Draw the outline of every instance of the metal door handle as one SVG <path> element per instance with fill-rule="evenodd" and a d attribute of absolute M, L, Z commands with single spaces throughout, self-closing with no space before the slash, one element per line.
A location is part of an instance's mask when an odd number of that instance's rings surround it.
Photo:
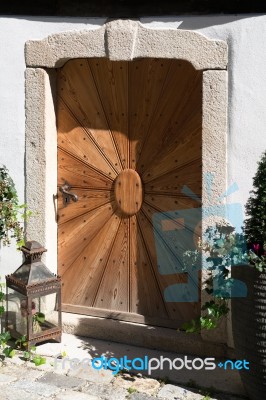
<path fill-rule="evenodd" d="M 77 202 L 78 200 L 78 196 L 74 193 L 70 191 L 71 187 L 66 181 L 65 184 L 63 184 L 59 189 L 61 193 L 62 191 L 63 197 L 64 206 L 67 206 L 70 202 L 71 198 L 74 202 Z"/>

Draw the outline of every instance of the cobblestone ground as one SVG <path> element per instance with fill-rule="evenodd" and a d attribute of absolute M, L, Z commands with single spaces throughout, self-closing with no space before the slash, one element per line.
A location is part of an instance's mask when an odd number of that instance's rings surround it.
<path fill-rule="evenodd" d="M 17 355 L 12 359 L 5 359 L 0 368 L 0 400 L 43 400 L 47 399 L 60 400 L 148 400 L 152 399 L 167 400 L 239 400 L 247 398 L 220 393 L 216 393 L 213 389 L 205 390 L 194 387 L 183 387 L 162 381 L 144 377 L 140 374 L 136 375 L 132 375 L 127 373 L 120 373 L 114 376 L 110 370 L 103 370 L 99 371 L 94 369 L 90 366 L 87 368 L 77 366 L 77 368 L 69 370 L 61 368 L 61 362 L 58 366 L 54 364 L 54 358 L 50 357 L 46 357 L 46 364 L 36 367 L 33 363 L 24 361 Z"/>

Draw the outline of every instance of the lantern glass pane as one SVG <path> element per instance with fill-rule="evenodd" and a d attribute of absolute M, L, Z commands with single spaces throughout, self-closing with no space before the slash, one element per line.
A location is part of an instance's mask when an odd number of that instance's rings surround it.
<path fill-rule="evenodd" d="M 40 334 L 45 331 L 49 329 L 54 328 L 58 326 L 58 315 L 57 294 L 53 293 L 47 295 L 34 298 L 32 302 L 33 304 L 32 327 L 32 332 L 35 336 L 35 334 Z"/>
<path fill-rule="evenodd" d="M 8 301 L 7 310 L 8 308 L 7 323 L 7 328 L 10 333 L 14 338 L 18 338 L 23 335 L 27 335 L 27 297 L 13 289 L 8 288 L 7 303 Z"/>

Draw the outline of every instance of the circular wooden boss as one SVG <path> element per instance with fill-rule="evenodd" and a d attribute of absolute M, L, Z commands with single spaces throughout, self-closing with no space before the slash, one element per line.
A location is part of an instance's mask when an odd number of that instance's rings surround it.
<path fill-rule="evenodd" d="M 136 214 L 140 209 L 142 204 L 143 198 L 143 194 L 141 178 L 135 170 L 131 169 L 126 169 L 121 172 L 117 177 L 115 181 L 114 190 L 115 200 L 119 209 L 124 215 L 129 216 Z"/>

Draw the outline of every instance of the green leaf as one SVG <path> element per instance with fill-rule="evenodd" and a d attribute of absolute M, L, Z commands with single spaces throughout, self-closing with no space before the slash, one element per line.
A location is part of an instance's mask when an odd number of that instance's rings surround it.
<path fill-rule="evenodd" d="M 199 320 L 196 320 L 194 319 L 188 322 L 185 322 L 181 327 L 181 329 L 188 333 L 195 333 L 199 332 L 200 328 L 200 325 Z"/>
<path fill-rule="evenodd" d="M 28 351 L 24 351 L 23 356 L 25 359 L 30 359 L 30 353 Z"/>
<path fill-rule="evenodd" d="M 44 323 L 45 321 L 45 314 L 39 312 L 39 313 L 36 314 L 36 320 L 41 323 Z"/>
<path fill-rule="evenodd" d="M 3 354 L 7 357 L 12 358 L 15 354 L 16 353 L 14 349 L 11 347 L 5 347 L 3 351 Z"/>
<path fill-rule="evenodd" d="M 15 238 L 16 242 L 20 245 L 22 244 L 24 233 L 23 225 L 24 223 L 24 213 L 27 217 L 28 211 L 25 204 L 19 204 L 17 192 L 13 181 L 9 174 L 8 170 L 4 167 L 0 169 L 0 239 L 4 245 L 11 245 L 11 238 Z"/>
<path fill-rule="evenodd" d="M 25 346 L 23 347 L 27 346 L 27 344 L 26 335 L 24 335 L 22 336 L 15 341 L 15 345 L 20 347 L 23 346 Z"/>
<path fill-rule="evenodd" d="M 221 239 L 220 239 L 216 241 L 216 245 L 219 247 L 223 247 L 224 245 L 224 241 Z"/>
<path fill-rule="evenodd" d="M 39 356 L 35 356 L 32 360 L 35 365 L 35 366 L 39 366 L 45 364 L 46 364 L 46 358 Z"/>
<path fill-rule="evenodd" d="M 3 341 L 7 342 L 7 341 L 11 339 L 11 337 L 10 332 L 6 331 L 8 332 L 1 333 L 0 336 L 0 340 Z"/>

